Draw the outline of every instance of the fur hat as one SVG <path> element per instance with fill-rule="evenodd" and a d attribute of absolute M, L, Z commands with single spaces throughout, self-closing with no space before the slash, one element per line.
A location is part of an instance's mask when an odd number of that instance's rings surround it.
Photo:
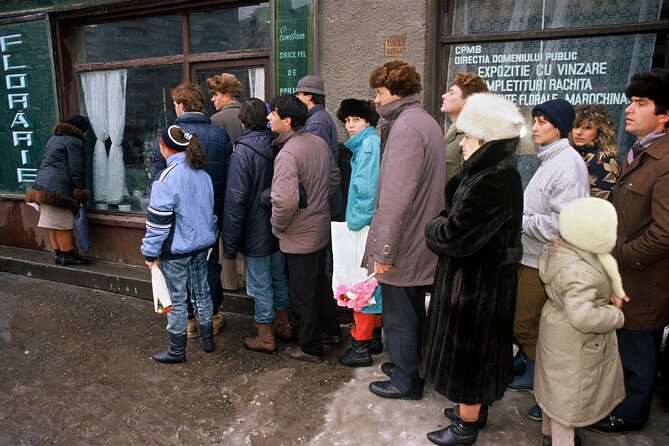
<path fill-rule="evenodd" d="M 319 76 L 308 75 L 301 78 L 298 82 L 295 92 L 311 93 L 320 95 L 325 96 L 323 80 Z"/>
<path fill-rule="evenodd" d="M 648 71 L 634 74 L 625 90 L 625 94 L 630 99 L 632 96 L 643 97 L 653 100 L 656 104 L 669 110 L 669 70 L 663 69 L 655 69 Z"/>
<path fill-rule="evenodd" d="M 617 235 L 617 214 L 613 205 L 605 200 L 593 197 L 587 197 L 570 202 L 563 207 L 559 215 L 559 231 L 562 238 L 572 245 L 580 249 L 597 255 L 610 280 L 613 292 L 617 297 L 622 298 L 625 294 L 616 261 L 610 253 L 615 246 Z"/>
<path fill-rule="evenodd" d="M 532 111 L 532 117 L 536 116 L 540 114 L 544 115 L 560 132 L 561 138 L 567 138 L 572 128 L 575 117 L 575 110 L 571 103 L 563 99 L 559 98 L 547 101 L 534 107 Z"/>
<path fill-rule="evenodd" d="M 456 121 L 456 127 L 468 135 L 485 142 L 518 137 L 523 129 L 525 121 L 515 104 L 499 95 L 488 93 L 477 93 L 468 97 L 463 108 Z"/>
<path fill-rule="evenodd" d="M 343 124 L 347 117 L 353 116 L 361 118 L 368 122 L 371 126 L 375 127 L 377 124 L 379 119 L 379 115 L 376 111 L 373 101 L 360 100 L 356 99 L 346 99 L 342 101 L 337 113 L 337 117 Z"/>
<path fill-rule="evenodd" d="M 87 118 L 83 116 L 79 115 L 73 115 L 66 121 L 67 123 L 76 127 L 84 134 L 86 133 L 89 128 L 89 123 Z"/>

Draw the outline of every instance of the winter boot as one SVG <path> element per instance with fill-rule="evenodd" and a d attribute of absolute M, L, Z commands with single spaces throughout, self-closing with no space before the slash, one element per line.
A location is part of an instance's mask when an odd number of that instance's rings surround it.
<path fill-rule="evenodd" d="M 293 337 L 293 333 L 292 328 L 289 321 L 289 309 L 285 309 L 276 311 L 275 319 L 271 326 L 273 335 L 284 341 L 290 341 Z"/>
<path fill-rule="evenodd" d="M 477 426 L 479 430 L 483 429 L 487 422 L 488 416 L 488 411 L 489 405 L 481 405 L 479 413 L 479 417 L 477 422 Z M 453 412 L 457 406 L 450 408 L 444 408 L 444 415 L 449 419 L 453 420 Z"/>
<path fill-rule="evenodd" d="M 452 424 L 445 428 L 437 431 L 429 432 L 426 437 L 432 442 L 441 446 L 472 445 L 476 441 L 478 434 L 478 420 L 474 421 L 465 421 L 460 418 L 458 407 L 453 412 Z"/>
<path fill-rule="evenodd" d="M 187 339 L 185 334 L 174 334 L 168 332 L 169 338 L 169 344 L 167 350 L 161 352 L 154 355 L 152 359 L 162 363 L 177 363 L 186 361 L 186 356 L 185 352 Z"/>
<path fill-rule="evenodd" d="M 62 251 L 59 249 L 55 249 L 54 256 L 54 262 L 56 265 L 60 265 L 61 264 L 62 256 Z"/>
<path fill-rule="evenodd" d="M 266 353 L 270 354 L 276 352 L 277 348 L 273 333 L 272 324 L 257 324 L 257 335 L 245 337 L 244 341 L 244 345 L 248 350 Z"/>
<path fill-rule="evenodd" d="M 198 342 L 200 346 L 204 352 L 209 353 L 214 350 L 213 327 L 211 323 L 206 325 L 198 324 Z"/>
<path fill-rule="evenodd" d="M 89 259 L 75 255 L 73 251 L 68 251 L 66 252 L 62 252 L 62 256 L 60 264 L 63 266 L 74 265 L 81 265 L 90 263 Z"/>
<path fill-rule="evenodd" d="M 382 334 L 382 327 L 375 327 L 373 330 L 373 335 L 370 346 L 370 353 L 375 355 L 379 354 L 383 351 Z"/>
<path fill-rule="evenodd" d="M 527 357 L 521 348 L 516 355 L 513 360 L 513 375 L 516 376 L 521 375 L 525 372 L 526 366 Z"/>
<path fill-rule="evenodd" d="M 534 367 L 535 363 L 526 358 L 526 364 L 524 374 L 514 377 L 510 384 L 508 386 L 508 390 L 515 391 L 527 391 L 533 394 Z"/>
<path fill-rule="evenodd" d="M 348 367 L 368 367 L 372 365 L 372 359 L 370 349 L 371 341 L 358 341 L 354 339 L 352 342 L 352 347 L 347 350 L 344 355 L 339 358 L 339 363 Z"/>

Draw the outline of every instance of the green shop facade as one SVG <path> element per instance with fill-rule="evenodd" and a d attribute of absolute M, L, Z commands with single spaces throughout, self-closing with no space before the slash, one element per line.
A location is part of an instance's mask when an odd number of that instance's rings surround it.
<path fill-rule="evenodd" d="M 423 76 L 425 106 L 446 128 L 449 124 L 439 111 L 442 94 L 459 71 L 475 71 L 487 80 L 492 90 L 516 102 L 529 120 L 532 105 L 559 96 L 577 105 L 596 102 L 605 104 L 616 121 L 621 152 L 628 147 L 632 139 L 624 131 L 625 83 L 634 72 L 668 65 L 669 6 L 667 0 L 546 0 L 404 0 L 365 2 L 350 0 L 191 1 L 33 0 L 4 0 L 0 12 L 0 48 L 2 75 L 0 98 L 0 244 L 36 250 L 51 250 L 45 232 L 37 228 L 38 213 L 24 203 L 25 192 L 31 185 L 54 124 L 77 112 L 90 117 L 93 123 L 86 144 L 88 186 L 92 193 L 87 204 L 93 242 L 92 258 L 138 265 L 143 263 L 139 252 L 148 200 L 150 147 L 158 131 L 176 119 L 169 90 L 184 80 L 200 84 L 208 100 L 206 78 L 225 72 L 234 73 L 244 84 L 243 100 L 254 96 L 268 101 L 276 94 L 292 92 L 300 76 L 317 73 L 325 79 L 327 110 L 334 116 L 341 99 L 373 97 L 366 80 L 374 66 L 399 58 L 413 62 Z M 528 179 L 537 163 L 529 133 L 519 148 L 518 161 L 524 177 Z M 340 142 L 346 141 L 344 129 L 340 126 Z M 207 114 L 215 113 L 209 101 Z"/>

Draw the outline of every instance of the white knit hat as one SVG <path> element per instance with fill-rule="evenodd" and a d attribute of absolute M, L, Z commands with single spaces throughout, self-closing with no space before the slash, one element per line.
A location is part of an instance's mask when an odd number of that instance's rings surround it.
<path fill-rule="evenodd" d="M 562 238 L 577 248 L 597 255 L 604 269 L 609 277 L 614 295 L 619 298 L 623 298 L 625 293 L 622 287 L 622 282 L 616 261 L 610 253 L 615 246 L 617 234 L 617 216 L 616 211 L 612 204 L 605 200 L 599 198 L 587 197 L 570 202 L 563 207 L 559 215 L 559 231 Z"/>
<path fill-rule="evenodd" d="M 515 104 L 499 95 L 488 93 L 478 93 L 467 97 L 465 104 L 456 121 L 456 127 L 468 135 L 484 142 L 518 137 L 523 129 L 525 121 Z"/>

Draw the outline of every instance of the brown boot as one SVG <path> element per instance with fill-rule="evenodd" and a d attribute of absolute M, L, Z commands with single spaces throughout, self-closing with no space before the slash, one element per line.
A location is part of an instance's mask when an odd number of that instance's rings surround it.
<path fill-rule="evenodd" d="M 276 311 L 275 320 L 272 325 L 272 330 L 274 335 L 280 339 L 284 341 L 290 341 L 293 337 L 293 333 L 292 328 L 289 321 L 289 309 L 285 309 Z"/>
<path fill-rule="evenodd" d="M 249 336 L 244 339 L 244 347 L 252 351 L 256 351 L 266 353 L 274 353 L 277 349 L 276 344 L 272 330 L 272 324 L 257 324 L 258 334 L 255 336 Z"/>

